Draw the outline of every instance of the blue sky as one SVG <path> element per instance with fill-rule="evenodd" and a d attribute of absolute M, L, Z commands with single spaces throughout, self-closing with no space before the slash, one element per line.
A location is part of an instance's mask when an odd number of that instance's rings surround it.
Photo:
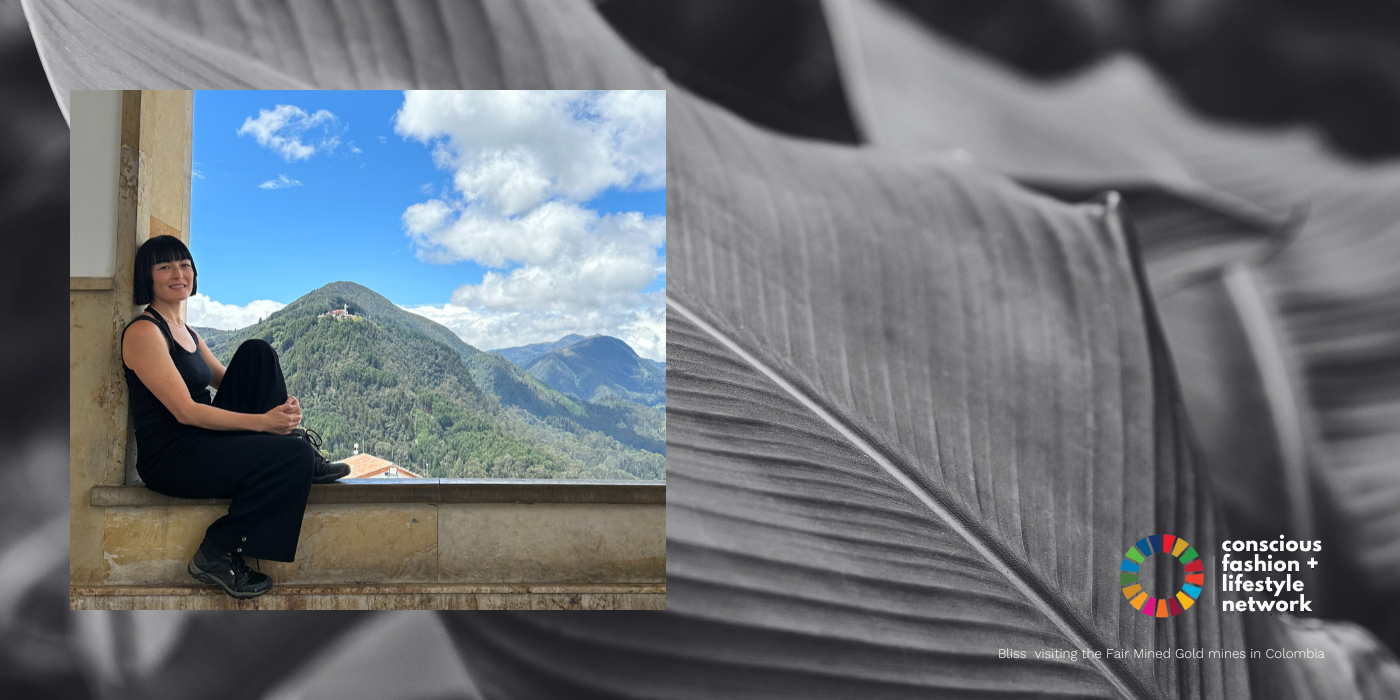
<path fill-rule="evenodd" d="M 485 349 L 554 339 L 572 332 L 621 336 L 647 357 L 664 358 L 664 219 L 664 95 L 645 93 L 407 93 L 395 91 L 201 91 L 195 92 L 191 244 L 200 272 L 200 299 L 191 302 L 191 320 L 236 328 L 327 283 L 345 279 L 367 286 L 399 305 L 446 324 L 469 342 Z M 432 214 L 407 219 L 409 211 Z"/>

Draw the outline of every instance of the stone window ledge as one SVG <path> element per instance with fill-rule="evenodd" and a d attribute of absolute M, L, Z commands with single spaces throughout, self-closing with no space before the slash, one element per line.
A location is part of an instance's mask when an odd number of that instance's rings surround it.
<path fill-rule="evenodd" d="M 379 584 L 358 583 L 354 584 L 277 584 L 270 592 L 287 595 L 422 595 L 477 594 L 497 595 L 508 594 L 542 594 L 547 595 L 570 594 L 632 594 L 665 595 L 667 584 L 537 584 L 529 583 L 507 584 L 421 584 L 417 583 Z M 93 596 L 176 596 L 223 596 L 223 592 L 217 588 L 195 584 L 176 585 L 142 585 L 70 586 L 70 595 Z"/>
<path fill-rule="evenodd" d="M 70 608 L 81 610 L 400 610 L 665 610 L 666 588 L 664 584 L 407 584 L 275 585 L 268 594 L 249 600 L 235 600 L 216 588 L 185 585 L 160 585 L 138 586 L 125 585 L 70 587 Z"/>
<path fill-rule="evenodd" d="M 346 479 L 334 484 L 312 485 L 308 503 L 512 503 L 627 504 L 666 504 L 665 481 L 442 479 L 374 479 Z M 230 499 L 184 499 L 159 494 L 139 485 L 97 485 L 90 490 L 90 504 L 94 507 L 227 505 Z"/>

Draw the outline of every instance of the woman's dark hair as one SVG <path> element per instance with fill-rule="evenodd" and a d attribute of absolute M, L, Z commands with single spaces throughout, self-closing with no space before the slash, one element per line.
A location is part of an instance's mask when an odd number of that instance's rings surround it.
<path fill-rule="evenodd" d="M 179 238 L 169 235 L 161 235 L 150 238 L 141 246 L 136 254 L 134 276 L 134 304 L 139 305 L 149 304 L 154 299 L 152 269 L 156 264 L 190 259 L 194 278 L 189 289 L 192 297 L 197 290 L 197 269 L 194 265 L 193 258 L 185 244 Z"/>

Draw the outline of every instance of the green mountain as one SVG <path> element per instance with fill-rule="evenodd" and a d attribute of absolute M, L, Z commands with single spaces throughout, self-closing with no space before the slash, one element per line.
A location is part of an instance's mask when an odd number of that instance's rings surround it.
<path fill-rule="evenodd" d="M 365 451 L 435 477 L 664 479 L 665 419 L 663 411 L 624 401 L 585 403 L 558 393 L 498 355 L 482 353 L 439 324 L 399 308 L 377 293 L 354 283 L 336 282 L 307 294 L 259 323 L 241 330 L 203 334 L 212 351 L 226 363 L 243 339 L 265 338 L 279 352 L 289 392 L 301 399 L 306 426 L 319 432 L 332 459 L 348 457 L 355 442 Z M 346 319 L 329 315 L 330 310 L 347 308 Z"/>
<path fill-rule="evenodd" d="M 624 399 L 652 406 L 665 405 L 665 369 L 663 364 L 639 356 L 623 341 L 613 337 L 598 335 L 541 354 L 524 366 L 530 374 L 561 393 L 591 402 L 613 397 Z"/>
<path fill-rule="evenodd" d="M 592 431 L 601 432 L 626 446 L 665 455 L 665 433 L 638 427 L 653 424 L 653 418 L 645 412 L 623 405 L 598 406 L 585 403 L 554 390 L 517 365 L 496 354 L 483 352 L 462 341 L 460 337 L 440 324 L 402 309 L 372 290 L 352 282 L 335 282 L 309 293 L 303 299 L 319 294 L 331 298 L 333 304 L 348 305 L 350 313 L 383 323 L 420 332 L 452 348 L 467 366 L 477 384 L 505 406 L 517 408 L 542 421 L 552 420 L 551 425 L 561 425 L 572 434 Z"/>
<path fill-rule="evenodd" d="M 219 338 L 228 334 L 239 332 L 237 331 L 224 330 L 205 327 L 190 326 L 198 335 L 206 341 L 206 344 L 212 348 L 213 343 Z"/>
<path fill-rule="evenodd" d="M 553 342 L 539 343 L 490 351 L 504 357 L 513 363 L 523 367 L 539 356 L 550 351 L 567 347 L 585 339 L 581 334 L 571 334 Z"/>

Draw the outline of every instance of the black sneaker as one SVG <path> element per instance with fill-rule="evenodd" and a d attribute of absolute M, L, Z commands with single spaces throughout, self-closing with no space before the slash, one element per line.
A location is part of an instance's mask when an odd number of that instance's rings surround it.
<path fill-rule="evenodd" d="M 220 552 L 206 544 L 202 544 L 190 561 L 188 571 L 194 578 L 202 583 L 219 586 L 228 595 L 237 599 L 248 599 L 260 596 L 268 592 L 272 587 L 272 579 L 267 575 L 249 568 L 241 554 Z"/>
<path fill-rule="evenodd" d="M 321 484 L 334 482 L 348 475 L 352 469 L 349 465 L 341 462 L 330 463 L 320 452 L 322 441 L 321 437 L 313 430 L 297 428 L 292 431 L 291 435 L 308 441 L 315 448 L 316 462 L 313 468 L 312 483 Z"/>

